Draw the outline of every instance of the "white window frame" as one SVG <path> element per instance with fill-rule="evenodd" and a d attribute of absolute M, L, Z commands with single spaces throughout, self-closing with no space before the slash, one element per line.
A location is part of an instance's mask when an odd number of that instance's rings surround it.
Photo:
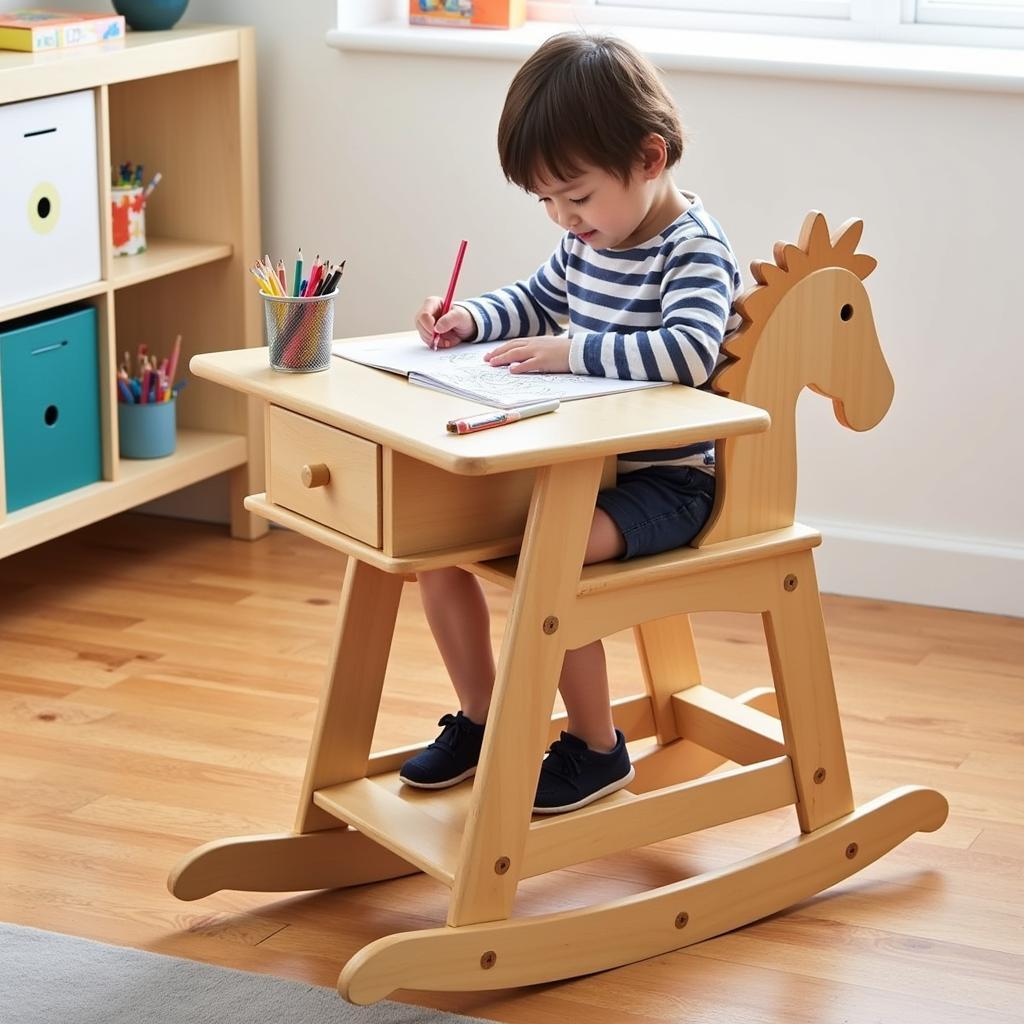
<path fill-rule="evenodd" d="M 1007 48 L 1024 48 L 1024 0 L 1019 9 L 997 9 L 980 15 L 968 5 L 947 0 L 692 0 L 692 5 L 686 0 L 528 0 L 528 20 L 599 26 L 610 25 L 788 35 L 891 42 Z M 972 13 L 974 20 L 985 24 L 970 24 Z"/>
<path fill-rule="evenodd" d="M 848 18 L 850 14 L 851 0 L 586 0 L 581 6 L 617 6 L 623 8 L 657 8 L 709 13 L 803 17 Z"/>
<path fill-rule="evenodd" d="M 913 20 L 920 24 L 938 24 L 1001 28 L 1024 28 L 1024 2 L 1013 0 L 1009 2 L 967 3 L 956 0 L 903 0 L 905 12 L 908 7 L 913 13 Z"/>

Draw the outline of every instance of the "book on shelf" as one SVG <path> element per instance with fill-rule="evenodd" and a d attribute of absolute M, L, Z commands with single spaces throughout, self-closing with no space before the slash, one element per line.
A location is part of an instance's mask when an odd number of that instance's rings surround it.
<path fill-rule="evenodd" d="M 114 40 L 123 40 L 125 35 L 125 19 L 121 14 L 91 13 L 32 8 L 0 13 L 0 49 L 33 52 L 61 49 Z"/>
<path fill-rule="evenodd" d="M 447 349 L 432 350 L 413 332 L 382 339 L 334 342 L 333 352 L 335 356 L 383 370 L 404 375 L 412 382 L 487 405 L 508 409 L 556 398 L 565 401 L 665 385 L 670 382 L 620 379 L 563 373 L 512 373 L 507 366 L 493 366 L 484 361 L 485 354 L 505 342 L 466 344 Z"/>

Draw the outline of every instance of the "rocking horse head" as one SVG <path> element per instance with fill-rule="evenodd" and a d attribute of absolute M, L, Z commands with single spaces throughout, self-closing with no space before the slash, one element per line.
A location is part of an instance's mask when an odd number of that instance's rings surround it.
<path fill-rule="evenodd" d="M 796 492 L 795 414 L 797 397 L 805 386 L 832 399 L 836 417 L 844 425 L 860 432 L 874 427 L 885 415 L 893 398 L 893 380 L 880 346 L 863 281 L 877 265 L 873 257 L 855 252 L 864 224 L 851 218 L 831 237 L 823 214 L 812 211 L 805 219 L 798 244 L 776 243 L 773 262 L 756 261 L 750 266 L 757 284 L 735 302 L 744 324 L 722 347 L 728 359 L 711 383 L 716 392 L 769 411 L 772 425 L 766 433 L 735 438 L 718 444 L 718 493 L 714 515 L 700 540 L 699 545 L 792 525 L 794 519 Z"/>

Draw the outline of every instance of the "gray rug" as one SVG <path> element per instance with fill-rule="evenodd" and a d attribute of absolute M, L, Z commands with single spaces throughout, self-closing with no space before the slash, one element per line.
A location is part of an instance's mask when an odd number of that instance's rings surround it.
<path fill-rule="evenodd" d="M 0 1023 L 5 1024 L 467 1024 L 479 1020 L 393 1002 L 381 1002 L 369 1007 L 355 1007 L 343 1001 L 334 990 L 81 939 L 0 922 Z"/>

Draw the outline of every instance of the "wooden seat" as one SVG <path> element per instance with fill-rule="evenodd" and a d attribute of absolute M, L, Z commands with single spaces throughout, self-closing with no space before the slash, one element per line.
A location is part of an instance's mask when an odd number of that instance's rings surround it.
<path fill-rule="evenodd" d="M 365 946 L 343 967 L 338 988 L 352 1002 L 369 1003 L 397 989 L 487 989 L 542 982 L 612 967 L 676 949 L 777 912 L 851 875 L 915 832 L 940 828 L 949 810 L 943 796 L 929 789 L 906 786 L 854 807 L 812 555 L 820 535 L 794 522 L 796 483 L 795 407 L 804 385 L 831 398 L 840 423 L 862 431 L 882 419 L 894 394 L 863 284 L 875 261 L 856 251 L 862 224 L 850 220 L 831 238 L 823 216 L 811 213 L 796 245 L 776 245 L 774 262 L 752 265 L 757 285 L 737 302 L 744 324 L 725 347 L 729 360 L 714 382 L 720 395 L 769 411 L 772 428 L 758 434 L 750 421 L 717 442 L 718 481 L 714 514 L 694 546 L 631 562 L 583 566 L 585 545 L 607 448 L 538 464 L 519 555 L 505 558 L 507 539 L 396 557 L 319 526 L 261 496 L 247 505 L 353 555 L 344 582 L 335 644 L 293 834 L 216 841 L 191 853 L 171 877 L 171 891 L 190 900 L 225 887 L 277 891 L 356 884 L 422 870 L 451 887 L 447 926 L 390 935 Z M 474 783 L 441 793 L 411 791 L 397 780 L 397 768 L 418 746 L 370 756 L 369 747 L 405 571 L 456 563 L 513 591 L 482 755 Z M 534 820 L 531 811 L 542 752 L 566 721 L 552 713 L 564 652 L 633 626 L 645 692 L 612 705 L 638 771 L 629 789 L 564 816 Z M 511 918 L 518 882 L 526 877 L 787 806 L 795 805 L 800 832 L 786 842 L 733 866 L 601 905 L 547 915 Z M 740 611 L 762 616 L 774 684 L 729 699 L 703 681 L 688 614 L 706 610 Z M 373 530 L 372 510 L 359 521 Z"/>

